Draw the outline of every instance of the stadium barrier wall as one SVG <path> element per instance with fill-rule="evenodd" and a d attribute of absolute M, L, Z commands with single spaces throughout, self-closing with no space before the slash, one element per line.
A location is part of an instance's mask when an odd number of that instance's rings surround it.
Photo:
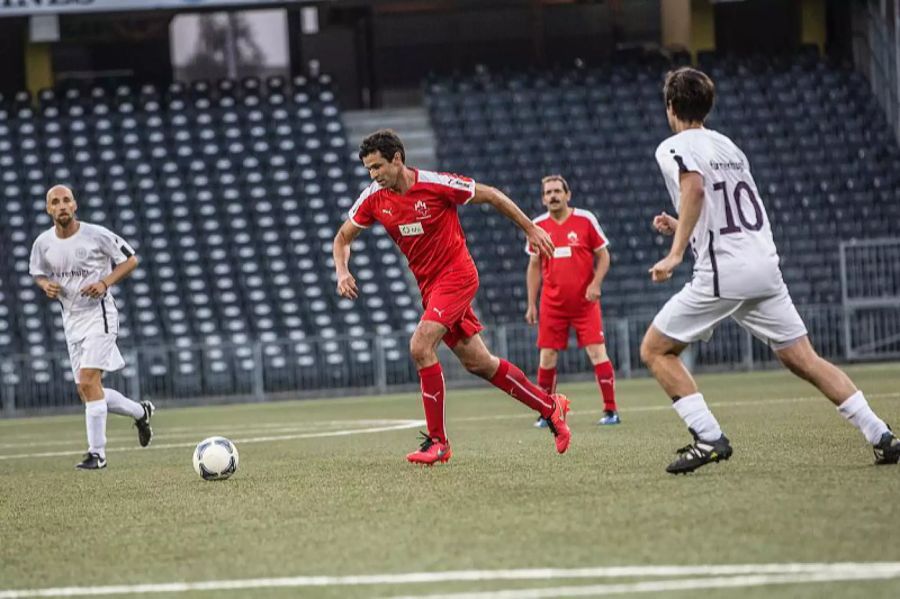
<path fill-rule="evenodd" d="M 408 333 L 387 335 L 353 336 L 239 344 L 193 345 L 152 345 L 122 348 L 128 367 L 104 378 L 104 386 L 119 389 L 134 399 L 150 399 L 163 405 L 182 405 L 372 394 L 419 389 L 416 370 L 408 356 Z M 0 357 L 0 414 L 6 416 L 73 411 L 80 408 L 66 353 L 37 356 L 21 355 Z M 697 344 L 690 349 L 687 358 L 696 372 L 747 371 L 776 367 L 777 361 L 770 349 L 731 320 L 723 322 L 710 342 Z M 846 331 L 857 336 L 875 330 L 900 332 L 900 306 L 871 313 L 864 321 L 846 326 L 847 311 L 841 305 L 800 307 L 814 345 L 823 356 L 834 361 L 848 361 Z M 646 375 L 639 358 L 640 342 L 653 314 L 624 318 L 606 317 L 605 327 L 607 350 L 620 378 Z M 512 360 L 533 377 L 537 369 L 536 329 L 523 323 L 489 326 L 483 336 L 493 352 Z M 571 338 L 570 348 L 560 354 L 559 370 L 563 379 L 588 379 L 594 376 L 586 355 Z M 466 373 L 445 346 L 440 351 L 446 379 L 453 387 L 484 385 L 481 380 Z M 865 354 L 855 353 L 853 359 L 879 360 L 897 356 L 894 352 L 879 353 L 877 346 Z"/>

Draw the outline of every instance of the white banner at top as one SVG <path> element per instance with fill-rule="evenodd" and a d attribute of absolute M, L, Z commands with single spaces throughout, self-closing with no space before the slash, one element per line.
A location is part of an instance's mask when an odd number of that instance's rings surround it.
<path fill-rule="evenodd" d="M 0 17 L 9 16 L 97 12 L 112 12 L 161 9 L 178 10 L 217 7 L 251 7 L 255 5 L 270 5 L 282 3 L 300 3 L 308 0 L 235 0 L 0 0 Z"/>

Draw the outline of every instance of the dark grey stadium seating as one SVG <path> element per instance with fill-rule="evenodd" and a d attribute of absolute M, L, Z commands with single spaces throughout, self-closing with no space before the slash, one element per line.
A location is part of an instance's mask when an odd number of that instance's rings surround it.
<path fill-rule="evenodd" d="M 73 187 L 83 219 L 113 228 L 136 247 L 143 264 L 116 292 L 122 319 L 120 343 L 125 350 L 140 347 L 125 375 L 139 369 L 141 389 L 129 389 L 136 377 L 113 380 L 121 389 L 147 397 L 184 397 L 410 383 L 416 378 L 407 356 L 406 335 L 419 319 L 418 294 L 407 283 L 404 260 L 379 226 L 355 242 L 354 272 L 365 293 L 356 304 L 335 296 L 331 246 L 334 231 L 368 178 L 345 138 L 329 76 L 314 78 L 175 83 L 167 88 L 96 84 L 73 85 L 0 99 L 0 393 L 0 410 L 13 394 L 19 408 L 77 403 L 71 385 L 59 386 L 60 376 L 70 379 L 58 305 L 44 298 L 27 273 L 31 241 L 50 225 L 43 194 L 53 182 Z M 539 182 L 543 174 L 562 172 L 573 186 L 575 205 L 595 211 L 612 243 L 613 267 L 603 291 L 606 318 L 631 317 L 630 338 L 638 339 L 650 314 L 689 276 L 690 265 L 683 266 L 674 285 L 653 286 L 646 271 L 667 249 L 669 240 L 651 232 L 652 215 L 671 208 L 652 153 L 668 133 L 660 95 L 662 77 L 673 61 L 659 57 L 631 56 L 606 66 L 502 74 L 483 72 L 428 80 L 425 94 L 438 135 L 441 167 L 503 188 L 533 216 L 541 213 Z M 798 304 L 833 304 L 840 301 L 837 246 L 841 239 L 895 235 L 900 228 L 900 152 L 862 76 L 830 65 L 808 51 L 789 56 L 737 58 L 701 54 L 700 63 L 718 83 L 719 99 L 709 125 L 732 137 L 746 152 L 768 209 L 782 257 L 785 277 Z M 519 322 L 525 311 L 524 240 L 512 224 L 488 207 L 464 207 L 460 215 L 483 280 L 477 306 L 485 323 Z M 536 356 L 530 341 L 520 365 L 531 371 Z M 384 354 L 386 372 L 376 372 L 377 356 Z"/>
<path fill-rule="evenodd" d="M 45 210 L 44 193 L 55 182 L 74 189 L 81 219 L 110 227 L 134 245 L 143 262 L 130 280 L 115 290 L 122 319 L 121 346 L 161 346 L 141 352 L 137 365 L 151 395 L 156 391 L 179 395 L 230 393 L 250 385 L 261 360 L 266 365 L 264 384 L 268 391 L 371 380 L 372 346 L 353 340 L 364 333 L 400 333 L 415 325 L 419 315 L 397 250 L 380 228 L 356 242 L 354 268 L 366 298 L 356 303 L 335 296 L 330 244 L 339 223 L 367 179 L 345 137 L 329 76 L 314 78 L 178 83 L 165 88 L 93 85 L 41 91 L 36 103 L 25 93 L 0 100 L 0 298 L 0 356 L 28 354 L 35 358 L 66 350 L 57 303 L 45 299 L 27 272 L 32 239 L 52 224 Z M 69 372 L 65 366 L 38 359 L 2 375 L 4 383 L 23 386 L 17 397 L 40 395 L 34 385 Z M 387 360 L 405 370 L 407 357 L 400 344 L 388 337 L 384 342 Z M 315 347 L 306 340 L 317 335 L 335 340 Z M 266 341 L 262 355 L 255 355 L 251 343 Z"/>
<path fill-rule="evenodd" d="M 638 57 L 597 68 L 584 67 L 527 73 L 494 73 L 482 70 L 469 75 L 433 79 L 426 84 L 427 99 L 438 136 L 441 166 L 504 189 L 533 216 L 540 214 L 540 176 L 561 172 L 573 186 L 573 205 L 594 211 L 611 241 L 612 267 L 603 295 L 605 315 L 617 317 L 655 311 L 673 291 L 674 285 L 657 286 L 650 283 L 646 270 L 667 251 L 669 240 L 653 233 L 648 226 L 654 214 L 672 209 L 653 155 L 656 147 L 669 133 L 661 97 L 661 83 L 672 62 L 660 57 Z M 895 235 L 900 227 L 900 153 L 866 80 L 857 73 L 834 67 L 819 59 L 815 52 L 805 51 L 790 56 L 737 58 L 700 55 L 700 64 L 715 80 L 719 98 L 708 125 L 728 135 L 745 151 L 768 209 L 785 276 L 797 304 L 840 303 L 838 242 L 847 238 Z M 523 238 L 510 223 L 488 209 L 463 210 L 463 223 L 482 275 L 482 312 L 494 321 L 520 321 L 525 310 Z M 680 279 L 685 281 L 691 266 L 681 268 Z"/>

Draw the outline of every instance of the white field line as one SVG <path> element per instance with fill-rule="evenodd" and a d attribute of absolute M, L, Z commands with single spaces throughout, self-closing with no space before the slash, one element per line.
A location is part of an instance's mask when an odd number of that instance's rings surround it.
<path fill-rule="evenodd" d="M 293 432 L 316 431 L 326 427 L 345 427 L 349 425 L 374 426 L 392 424 L 397 423 L 397 419 L 380 419 L 376 420 L 341 420 L 308 422 L 292 425 L 270 423 L 266 424 L 254 424 L 250 426 L 242 427 L 234 424 L 219 426 L 205 424 L 194 427 L 166 427 L 162 430 L 162 434 L 157 433 L 154 439 L 159 440 L 166 440 L 185 437 L 194 438 L 205 434 L 208 436 L 214 434 L 222 436 L 257 433 Z M 36 447 L 75 445 L 84 442 L 71 439 L 62 440 L 32 441 L 17 443 L 0 443 L 0 449 L 18 449 L 28 447 Z M 107 436 L 107 442 L 132 441 L 135 435 L 119 436 L 121 435 Z"/>
<path fill-rule="evenodd" d="M 722 408 L 767 405 L 786 403 L 808 402 L 814 400 L 829 403 L 827 399 L 820 395 L 808 396 L 762 399 L 750 400 L 709 402 L 709 408 Z M 534 412 L 518 413 L 507 415 L 475 416 L 454 418 L 453 421 L 505 420 L 512 418 L 528 418 L 533 420 L 535 416 Z M 626 414 L 636 412 L 667 411 L 672 410 L 671 403 L 664 402 L 659 405 L 648 406 L 622 407 L 621 399 L 617 399 L 620 403 L 620 412 Z M 889 399 L 900 398 L 900 392 L 866 395 L 867 399 Z M 588 410 L 572 409 L 568 415 L 587 414 L 598 414 L 603 412 L 602 408 Z"/>
<path fill-rule="evenodd" d="M 293 577 L 136 584 L 132 585 L 87 586 L 11 590 L 0 590 L 0 599 L 21 599 L 37 597 L 70 597 L 127 594 L 174 593 L 198 591 L 221 591 L 272 588 L 328 587 L 374 585 L 425 584 L 444 582 L 480 582 L 506 580 L 534 580 L 624 578 L 671 576 L 709 576 L 714 578 L 664 580 L 652 582 L 598 585 L 591 587 L 568 587 L 553 589 L 524 589 L 439 596 L 444 597 L 489 599 L 535 597 L 557 597 L 636 592 L 658 592 L 699 588 L 717 588 L 823 581 L 888 579 L 900 576 L 900 562 L 866 563 L 793 563 L 680 566 L 631 566 L 561 569 L 555 568 L 504 570 L 475 570 L 339 576 L 301 576 Z"/>
<path fill-rule="evenodd" d="M 231 439 L 237 445 L 299 439 L 334 437 L 402 430 L 420 427 L 425 425 L 425 421 L 419 420 L 397 420 L 393 424 L 385 426 L 310 433 L 303 433 Z M 85 450 L 77 450 L 73 451 L 65 451 L 24 454 L 0 455 L 0 460 L 69 456 L 83 454 Z M 195 447 L 198 442 L 160 444 L 152 446 L 152 450 L 176 448 Z M 115 452 L 147 450 L 149 448 L 133 447 L 117 448 Z"/>
<path fill-rule="evenodd" d="M 575 586 L 548 588 L 515 589 L 481 592 L 443 593 L 435 595 L 395 596 L 390 599 L 545 599 L 635 594 L 640 593 L 669 593 L 679 591 L 709 589 L 743 588 L 774 585 L 852 581 L 863 581 L 886 580 L 900 577 L 900 570 L 895 569 L 865 569 L 858 571 L 824 571 L 794 574 L 757 574 L 723 577 L 675 579 L 627 583 Z"/>
<path fill-rule="evenodd" d="M 246 434 L 252 431 L 263 430 L 270 432 L 297 432 L 319 428 L 319 423 L 278 429 L 278 423 L 262 423 L 248 428 L 220 430 L 213 425 L 198 428 L 180 427 L 166 429 L 166 433 L 173 431 L 185 431 L 184 436 L 204 435 L 197 430 L 215 430 L 217 434 Z M 714 408 L 720 408 L 766 405 L 814 401 L 827 401 L 821 396 L 807 396 L 748 400 L 729 402 L 713 402 L 708 405 Z M 453 418 L 453 422 L 466 422 L 523 418 L 534 419 L 534 412 L 521 413 Z M 84 450 L 49 452 L 29 454 L 0 455 L 0 460 L 77 455 L 81 455 Z M 0 444 L 0 449 L 34 446 L 70 445 L 78 442 L 70 440 L 58 440 L 45 442 L 37 441 L 22 443 L 12 443 Z M 659 411 L 671 410 L 671 404 L 664 404 L 626 408 L 624 413 Z M 900 398 L 900 392 L 870 394 L 869 399 L 889 399 Z M 397 422 L 393 420 L 360 420 L 349 422 L 373 425 Z M 572 410 L 569 414 L 600 414 L 602 409 Z M 344 426 L 349 421 L 334 420 L 320 423 L 324 425 Z M 120 437 L 110 437 L 107 441 L 129 441 L 133 437 Z M 153 447 L 185 447 L 191 444 L 166 444 Z M 274 438 L 271 440 L 281 440 L 307 438 L 306 436 L 291 436 L 283 438 Z M 115 451 L 132 451 L 139 448 L 127 447 Z M 332 434 L 314 436 L 341 436 Z"/>

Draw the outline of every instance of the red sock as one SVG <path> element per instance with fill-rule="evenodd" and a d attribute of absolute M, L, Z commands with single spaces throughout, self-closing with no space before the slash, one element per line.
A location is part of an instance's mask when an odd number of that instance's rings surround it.
<path fill-rule="evenodd" d="M 530 381 L 518 367 L 501 358 L 499 368 L 490 380 L 492 384 L 527 406 L 540 413 L 542 417 L 549 417 L 553 410 L 554 404 L 552 399 L 548 393 Z"/>
<path fill-rule="evenodd" d="M 606 361 L 599 364 L 595 365 L 594 369 L 597 382 L 603 398 L 605 411 L 617 411 L 615 399 L 615 379 L 614 370 L 611 361 Z"/>
<path fill-rule="evenodd" d="M 447 443 L 444 422 L 445 386 L 442 370 L 440 363 L 418 370 L 422 395 L 422 400 L 428 429 L 428 433 L 431 438 L 436 439 L 443 443 Z"/>
<path fill-rule="evenodd" d="M 543 390 L 549 394 L 552 394 L 556 392 L 556 384 L 557 368 L 546 368 L 539 367 L 537 379 L 538 384 Z"/>

